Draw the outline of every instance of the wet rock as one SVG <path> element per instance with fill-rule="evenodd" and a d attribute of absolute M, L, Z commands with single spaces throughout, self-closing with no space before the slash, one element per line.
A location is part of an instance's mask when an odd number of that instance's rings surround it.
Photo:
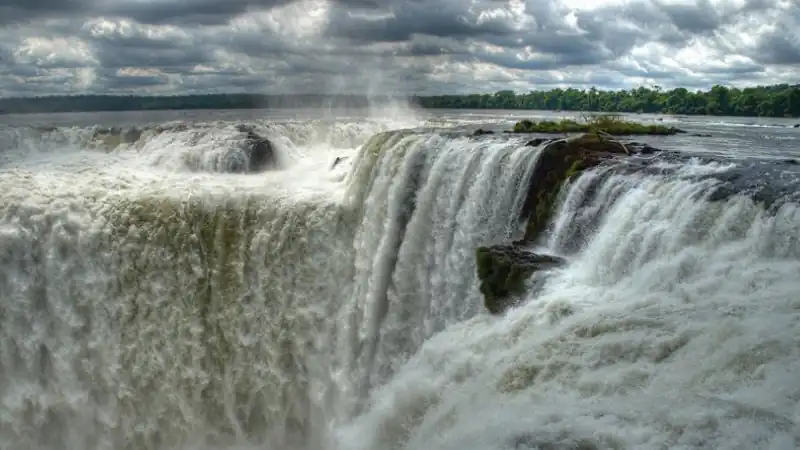
<path fill-rule="evenodd" d="M 519 302 L 518 295 L 525 291 L 526 282 L 534 273 L 562 266 L 566 261 L 562 258 L 551 255 L 534 253 L 519 245 L 512 244 L 477 248 L 476 254 L 477 271 L 480 281 L 480 290 L 484 296 L 484 305 L 491 314 L 500 314 Z"/>
<path fill-rule="evenodd" d="M 800 124 L 796 124 L 792 127 L 796 128 L 800 128 Z"/>
<path fill-rule="evenodd" d="M 274 148 L 271 142 L 267 139 L 259 136 L 254 133 L 249 133 L 247 139 L 249 150 L 249 172 L 260 172 L 266 170 L 278 168 Z"/>
<path fill-rule="evenodd" d="M 690 135 L 694 137 L 712 137 L 712 135 L 711 134 L 703 133 L 694 133 Z"/>
<path fill-rule="evenodd" d="M 336 157 L 333 163 L 330 168 L 331 170 L 335 168 L 338 164 L 350 158 L 346 157 Z"/>
<path fill-rule="evenodd" d="M 660 150 L 647 144 L 644 144 L 641 148 L 640 146 L 638 153 L 646 155 L 655 153 L 660 151 Z"/>
<path fill-rule="evenodd" d="M 525 145 L 531 147 L 537 147 L 545 143 L 554 142 L 552 141 L 558 140 L 558 138 L 552 139 L 554 138 L 536 138 L 527 142 Z"/>
<path fill-rule="evenodd" d="M 746 196 L 766 209 L 769 213 L 773 213 L 787 203 L 795 203 L 800 202 L 800 164 L 787 162 L 790 160 L 755 160 L 747 161 L 738 161 L 737 166 L 723 172 L 718 172 L 697 176 L 697 180 L 711 179 L 717 181 L 715 187 L 706 198 L 710 201 L 727 201 L 736 196 Z"/>
<path fill-rule="evenodd" d="M 511 244 L 477 248 L 476 253 L 477 272 L 480 282 L 480 290 L 484 296 L 485 307 L 491 314 L 499 314 L 518 303 L 520 294 L 531 288 L 534 295 L 538 281 L 544 281 L 547 270 L 564 265 L 565 259 L 555 256 L 530 252 L 527 248 L 535 242 L 548 225 L 557 206 L 557 197 L 564 183 L 581 172 L 604 163 L 615 163 L 622 166 L 630 166 L 632 170 L 638 170 L 647 160 L 630 155 L 661 152 L 661 150 L 642 144 L 635 148 L 632 143 L 625 143 L 601 134 L 589 133 L 573 139 L 557 139 L 535 143 L 539 145 L 545 144 L 531 175 L 525 200 L 521 211 L 520 221 L 528 221 L 523 238 Z M 638 160 L 642 164 L 627 164 Z"/>
<path fill-rule="evenodd" d="M 473 134 L 473 136 L 489 135 L 494 134 L 494 131 L 490 130 L 485 130 L 481 128 L 478 128 Z"/>
<path fill-rule="evenodd" d="M 522 208 L 520 219 L 528 222 L 523 242 L 533 242 L 546 226 L 556 206 L 556 198 L 564 182 L 586 169 L 596 166 L 606 160 L 630 154 L 630 149 L 624 144 L 617 140 L 590 133 L 573 139 L 558 139 L 549 143 L 542 151 L 531 177 L 526 198 Z"/>
<path fill-rule="evenodd" d="M 236 128 L 241 132 L 246 134 L 245 143 L 245 149 L 247 156 L 247 162 L 246 167 L 234 171 L 248 172 L 249 173 L 261 172 L 278 168 L 276 153 L 274 146 L 269 140 L 257 134 L 251 127 L 244 125 L 240 125 Z"/>

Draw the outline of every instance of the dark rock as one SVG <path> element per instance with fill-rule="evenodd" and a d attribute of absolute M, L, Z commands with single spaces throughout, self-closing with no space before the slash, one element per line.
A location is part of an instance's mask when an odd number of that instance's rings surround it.
<path fill-rule="evenodd" d="M 246 133 L 245 142 L 245 150 L 247 154 L 247 167 L 242 170 L 234 170 L 241 171 L 252 173 L 276 169 L 278 168 L 276 153 L 274 146 L 269 140 L 255 133 L 252 127 L 245 125 L 238 125 L 237 128 L 241 133 Z"/>
<path fill-rule="evenodd" d="M 494 134 L 494 131 L 490 130 L 486 130 L 479 128 L 473 133 L 473 136 L 477 136 Z"/>
<path fill-rule="evenodd" d="M 270 169 L 277 169 L 277 164 L 275 150 L 271 142 L 267 139 L 259 136 L 252 132 L 248 134 L 247 140 L 249 149 L 249 172 L 259 172 Z"/>
<path fill-rule="evenodd" d="M 477 273 L 480 280 L 480 290 L 484 296 L 484 305 L 491 314 L 500 314 L 516 304 L 520 300 L 516 297 L 525 291 L 525 282 L 536 272 L 546 270 L 562 266 L 566 261 L 562 258 L 550 255 L 533 253 L 521 246 L 515 245 L 499 245 L 488 247 L 479 247 L 476 252 Z"/>
<path fill-rule="evenodd" d="M 796 128 L 800 128 L 800 124 L 796 124 L 792 127 Z"/>
<path fill-rule="evenodd" d="M 330 169 L 334 169 L 339 163 L 349 159 L 348 157 L 336 157 Z"/>
<path fill-rule="evenodd" d="M 652 154 L 657 152 L 660 151 L 660 150 L 647 144 L 645 144 L 639 149 L 638 153 L 641 154 Z"/>
<path fill-rule="evenodd" d="M 526 196 L 520 215 L 520 221 L 528 221 L 523 238 L 511 244 L 477 248 L 476 253 L 477 273 L 486 308 L 492 314 L 500 314 L 519 301 L 519 295 L 529 289 L 535 289 L 546 276 L 547 269 L 558 267 L 565 263 L 564 258 L 530 252 L 527 247 L 535 242 L 548 225 L 557 205 L 557 197 L 564 183 L 585 170 L 605 163 L 616 162 L 616 166 L 630 166 L 630 170 L 641 170 L 641 165 L 646 163 L 647 159 L 627 156 L 643 153 L 664 152 L 643 143 L 641 148 L 634 148 L 634 143 L 624 143 L 598 134 L 588 133 L 576 138 L 550 140 L 541 151 L 530 177 Z M 641 164 L 630 164 L 637 161 Z"/>
<path fill-rule="evenodd" d="M 551 142 L 543 149 L 530 178 L 527 196 L 522 208 L 520 219 L 528 222 L 523 242 L 533 242 L 547 225 L 556 206 L 556 198 L 563 183 L 575 175 L 588 168 L 593 167 L 609 159 L 628 154 L 629 149 L 618 141 L 612 139 L 608 139 L 596 134 L 585 134 L 577 138 L 566 140 L 561 138 Z"/>
<path fill-rule="evenodd" d="M 558 140 L 558 138 L 553 139 L 551 138 L 536 138 L 527 142 L 525 145 L 531 147 L 537 147 L 544 143 L 552 142 L 553 141 Z"/>
<path fill-rule="evenodd" d="M 800 164 L 800 162 L 799 161 L 795 159 L 790 158 L 784 160 L 784 163 L 792 165 L 796 165 Z"/>
<path fill-rule="evenodd" d="M 712 135 L 711 134 L 701 133 L 694 133 L 690 135 L 694 137 L 712 137 Z"/>

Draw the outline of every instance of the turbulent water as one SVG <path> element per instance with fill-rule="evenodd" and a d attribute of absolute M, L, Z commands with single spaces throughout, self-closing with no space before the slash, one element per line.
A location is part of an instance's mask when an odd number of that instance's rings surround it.
<path fill-rule="evenodd" d="M 206 117 L 91 125 L 98 116 L 17 117 L 0 129 L 0 447 L 17 449 L 312 450 L 661 449 L 665 448 L 792 449 L 800 444 L 800 224 L 794 165 L 782 161 L 799 155 L 800 132 L 788 124 L 666 118 L 715 136 L 660 138 L 652 144 L 685 151 L 698 157 L 649 163 L 650 171 L 602 167 L 585 173 L 561 190 L 558 213 L 537 246 L 569 260 L 521 305 L 498 317 L 484 311 L 475 272 L 475 248 L 520 238 L 525 225 L 518 220 L 540 149 L 526 146 L 523 138 L 498 135 L 475 138 L 462 130 L 507 127 L 514 115 L 449 113 L 425 117 L 394 113 L 392 118 L 244 118 L 211 113 Z M 278 169 L 252 174 L 228 174 L 231 165 L 247 156 L 243 123 L 275 145 Z"/>

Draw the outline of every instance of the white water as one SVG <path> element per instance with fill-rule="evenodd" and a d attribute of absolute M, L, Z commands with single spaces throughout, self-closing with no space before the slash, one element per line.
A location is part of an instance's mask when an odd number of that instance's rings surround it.
<path fill-rule="evenodd" d="M 473 257 L 476 246 L 515 238 L 522 191 L 536 154 L 516 143 L 398 132 L 374 135 L 375 129 L 361 123 L 353 141 L 367 142 L 360 150 L 343 148 L 311 122 L 307 141 L 288 133 L 275 137 L 276 124 L 265 128 L 289 163 L 281 171 L 247 175 L 219 174 L 218 153 L 239 144 L 233 124 L 145 130 L 138 139 L 96 146 L 94 130 L 53 130 L 40 137 L 29 130 L 12 130 L 15 147 L 6 152 L 0 182 L 2 192 L 0 306 L 0 447 L 20 449 L 151 449 L 228 448 L 313 449 L 333 446 L 334 430 L 362 410 L 369 391 L 385 382 L 431 335 L 480 311 Z M 333 155 L 352 158 L 331 172 Z M 48 140 L 54 133 L 69 139 Z M 209 163 L 186 165 L 187 159 Z M 346 180 L 347 166 L 357 161 Z"/>
<path fill-rule="evenodd" d="M 550 279 L 543 293 L 503 317 L 480 316 L 451 327 L 431 338 L 388 384 L 373 392 L 370 411 L 341 432 L 342 448 L 475 449 L 614 449 L 709 448 L 742 449 L 795 449 L 800 442 L 800 325 L 800 212 L 795 205 L 786 205 L 771 218 L 749 200 L 741 197 L 711 205 L 703 199 L 711 184 L 658 177 L 614 176 L 604 181 L 593 202 L 581 211 L 571 210 L 592 181 L 588 175 L 573 185 L 560 215 L 598 224 L 596 230 L 576 230 L 559 220 L 550 241 L 558 252 L 571 239 L 588 238 L 578 251 L 569 255 L 570 264 Z"/>
<path fill-rule="evenodd" d="M 542 245 L 571 259 L 534 299 L 498 318 L 484 314 L 473 271 L 476 246 L 510 241 L 520 235 L 516 219 L 537 151 L 500 136 L 475 139 L 408 131 L 380 133 L 398 123 L 355 119 L 337 122 L 255 122 L 253 130 L 276 143 L 281 171 L 247 175 L 220 174 L 229 158 L 239 158 L 243 138 L 232 122 L 146 127 L 138 138 L 124 141 L 90 129 L 8 130 L 0 175 L 0 266 L 0 449 L 287 449 L 291 450 L 661 448 L 787 449 L 800 443 L 800 280 L 800 212 L 789 204 L 772 217 L 744 197 L 712 205 L 704 200 L 714 182 L 691 181 L 690 175 L 727 170 L 727 165 L 691 163 L 676 176 L 586 174 L 564 193 L 564 203 Z M 339 156 L 349 157 L 331 171 L 331 163 Z"/>

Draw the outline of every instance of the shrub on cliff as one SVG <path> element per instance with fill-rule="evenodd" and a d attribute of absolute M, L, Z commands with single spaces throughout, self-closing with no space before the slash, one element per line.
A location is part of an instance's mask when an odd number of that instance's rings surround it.
<path fill-rule="evenodd" d="M 609 115 L 597 115 L 588 117 L 584 117 L 582 122 L 571 119 L 564 119 L 560 121 L 542 121 L 536 122 L 526 119 L 518 122 L 514 125 L 513 132 L 518 133 L 576 133 L 580 132 L 591 133 L 599 132 L 614 135 L 671 135 L 681 133 L 680 129 L 663 125 L 647 124 L 622 120 L 619 116 Z"/>
<path fill-rule="evenodd" d="M 476 267 L 485 306 L 490 313 L 499 314 L 515 304 L 518 298 L 526 289 L 526 282 L 534 273 L 561 265 L 565 260 L 556 256 L 533 253 L 528 249 L 547 227 L 557 206 L 556 201 L 563 184 L 582 171 L 595 166 L 606 160 L 631 153 L 624 144 L 602 133 L 588 133 L 577 138 L 551 141 L 542 150 L 530 179 L 526 199 L 521 212 L 521 220 L 527 220 L 527 227 L 523 239 L 510 245 L 500 245 L 478 248 L 476 252 Z"/>

